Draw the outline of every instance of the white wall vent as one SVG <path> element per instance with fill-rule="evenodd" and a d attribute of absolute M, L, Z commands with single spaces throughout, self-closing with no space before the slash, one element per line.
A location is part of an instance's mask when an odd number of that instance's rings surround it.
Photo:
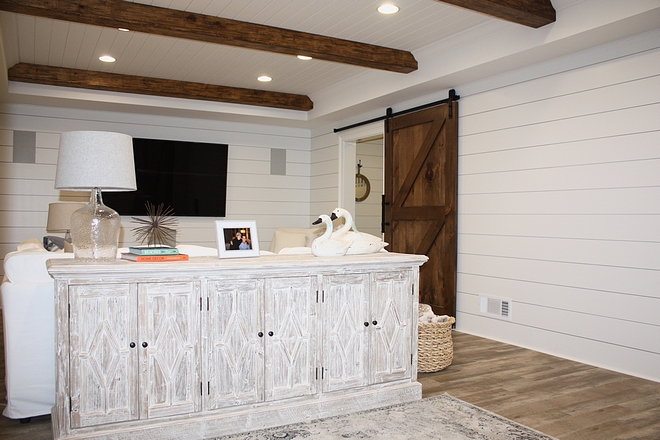
<path fill-rule="evenodd" d="M 498 298 L 480 296 L 480 312 L 485 314 L 503 319 L 511 320 L 511 308 L 512 304 L 511 300 Z"/>

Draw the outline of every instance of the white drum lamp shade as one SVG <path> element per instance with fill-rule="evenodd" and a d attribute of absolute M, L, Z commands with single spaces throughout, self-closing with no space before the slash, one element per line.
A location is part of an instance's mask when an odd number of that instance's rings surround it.
<path fill-rule="evenodd" d="M 89 204 L 74 212 L 71 217 L 71 236 L 75 257 L 84 260 L 114 260 L 116 256 L 121 220 L 118 213 L 102 203 L 102 190 L 111 191 L 132 191 L 137 189 L 131 136 L 118 133 L 87 131 L 65 132 L 61 136 L 56 173 L 55 189 L 78 191 L 91 191 Z"/>
<path fill-rule="evenodd" d="M 47 232 L 66 232 L 65 239 L 70 240 L 71 218 L 73 212 L 85 206 L 85 202 L 54 202 L 49 204 L 47 223 L 46 228 Z"/>

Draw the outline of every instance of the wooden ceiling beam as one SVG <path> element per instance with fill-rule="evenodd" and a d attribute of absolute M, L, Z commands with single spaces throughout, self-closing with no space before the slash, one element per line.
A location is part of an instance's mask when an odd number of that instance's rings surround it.
<path fill-rule="evenodd" d="M 550 0 L 436 0 L 438 1 L 489 15 L 498 18 L 535 28 L 538 28 L 556 21 L 556 12 Z"/>
<path fill-rule="evenodd" d="M 12 81 L 117 92 L 201 100 L 259 106 L 302 111 L 309 111 L 314 107 L 310 98 L 304 95 L 300 95 L 197 83 L 109 73 L 22 63 L 15 65 L 8 70 L 8 79 Z"/>
<path fill-rule="evenodd" d="M 126 28 L 132 31 L 278 53 L 292 55 L 306 55 L 317 59 L 401 73 L 409 73 L 418 69 L 417 62 L 411 52 L 331 37 L 206 15 L 118 0 L 1 0 L 0 10 L 23 14 L 104 27 Z"/>

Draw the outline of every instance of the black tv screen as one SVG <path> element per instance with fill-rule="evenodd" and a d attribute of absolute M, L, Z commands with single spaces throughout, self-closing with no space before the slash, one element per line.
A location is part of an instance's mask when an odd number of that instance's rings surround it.
<path fill-rule="evenodd" d="M 226 194 L 228 145 L 194 142 L 133 138 L 134 157 L 137 185 L 137 191 L 121 192 L 103 192 L 104 204 L 115 210 L 121 215 L 144 216 L 148 213 L 145 204 L 149 202 L 157 207 L 162 203 L 164 208 L 172 207 L 174 216 L 193 216 L 224 217 L 226 209 Z"/>

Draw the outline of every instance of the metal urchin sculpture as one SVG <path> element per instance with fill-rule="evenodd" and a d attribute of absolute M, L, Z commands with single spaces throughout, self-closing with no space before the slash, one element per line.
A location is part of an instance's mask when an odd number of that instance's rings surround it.
<path fill-rule="evenodd" d="M 133 217 L 134 223 L 142 225 L 132 229 L 136 235 L 136 239 L 144 244 L 146 240 L 147 246 L 175 246 L 176 242 L 176 230 L 175 228 L 178 224 L 178 218 L 173 216 L 174 212 L 171 206 L 165 209 L 162 203 L 157 207 L 148 201 L 145 205 L 149 219 L 144 219 Z"/>

